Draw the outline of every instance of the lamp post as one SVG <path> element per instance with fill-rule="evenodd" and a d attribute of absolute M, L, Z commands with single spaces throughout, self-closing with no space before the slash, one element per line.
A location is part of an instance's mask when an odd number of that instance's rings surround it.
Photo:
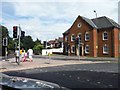
<path fill-rule="evenodd" d="M 97 19 L 97 13 L 94 9 L 94 12 L 96 16 Z"/>

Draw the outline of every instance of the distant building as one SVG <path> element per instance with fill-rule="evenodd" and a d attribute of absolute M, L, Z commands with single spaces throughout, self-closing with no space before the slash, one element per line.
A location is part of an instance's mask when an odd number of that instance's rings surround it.
<path fill-rule="evenodd" d="M 62 48 L 63 46 L 63 39 L 64 38 L 60 37 L 57 39 L 48 41 L 47 43 L 47 47 L 52 48 Z"/>
<path fill-rule="evenodd" d="M 55 40 L 52 40 L 48 41 L 48 46 L 51 48 L 55 47 Z"/>
<path fill-rule="evenodd" d="M 63 54 L 63 38 L 62 37 L 58 37 L 58 39 L 47 41 L 49 42 L 45 42 L 48 43 L 44 45 L 46 45 L 46 48 L 42 50 L 42 55 L 48 55 L 48 53 L 53 54 Z"/>
<path fill-rule="evenodd" d="M 78 16 L 74 23 L 73 24 L 68 30 L 63 33 L 63 42 L 64 46 L 63 53 L 67 55 L 79 55 L 84 56 L 101 57 L 116 57 L 120 56 L 120 25 L 116 23 L 116 22 L 109 18 L 105 16 L 92 19 L 89 19 L 82 16 Z M 80 50 L 80 54 L 79 52 Z"/>

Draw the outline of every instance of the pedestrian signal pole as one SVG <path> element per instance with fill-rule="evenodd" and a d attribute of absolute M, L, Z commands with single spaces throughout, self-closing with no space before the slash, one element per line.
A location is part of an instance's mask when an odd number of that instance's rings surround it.
<path fill-rule="evenodd" d="M 18 45 L 19 53 L 18 66 L 20 63 L 20 38 L 24 38 L 25 36 L 25 31 L 22 31 L 19 23 L 19 26 L 13 26 L 13 37 L 14 39 L 18 39 Z"/>
<path fill-rule="evenodd" d="M 19 32 L 19 38 L 18 36 L 19 40 L 19 54 L 18 65 L 20 65 L 20 43 L 21 31 L 20 24 L 18 28 Z"/>
<path fill-rule="evenodd" d="M 79 62 L 80 60 L 80 37 L 78 37 L 78 50 L 79 48 L 78 52 L 79 50 L 79 56 L 78 54 L 79 58 Z"/>

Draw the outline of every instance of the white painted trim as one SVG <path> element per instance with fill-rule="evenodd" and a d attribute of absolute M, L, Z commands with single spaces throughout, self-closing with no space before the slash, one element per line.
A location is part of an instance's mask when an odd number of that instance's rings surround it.
<path fill-rule="evenodd" d="M 72 36 L 74 35 L 75 38 L 75 34 L 73 34 L 72 33 L 71 38 L 72 43 L 74 41 Z"/>
<path fill-rule="evenodd" d="M 103 54 L 109 54 L 109 49 L 108 45 L 104 44 L 106 45 L 103 45 Z M 108 50 L 106 53 L 105 48 L 106 46 Z"/>
<path fill-rule="evenodd" d="M 85 41 L 89 41 L 90 39 L 90 35 L 89 32 L 86 32 L 85 35 Z M 89 35 L 89 39 L 86 39 L 86 34 L 88 34 Z"/>
<path fill-rule="evenodd" d="M 75 45 L 72 45 L 71 48 L 71 53 L 74 53 L 75 53 Z M 74 48 L 74 52 L 73 51 L 73 46 Z"/>
<path fill-rule="evenodd" d="M 87 45 L 85 47 L 85 53 L 88 54 L 90 53 L 90 47 L 91 46 Z M 86 51 L 86 47 L 88 46 L 89 48 L 89 52 Z"/>
<path fill-rule="evenodd" d="M 102 39 L 104 40 L 108 40 L 108 32 L 106 31 L 105 30 L 102 34 Z M 107 39 L 103 38 L 105 37 L 104 34 L 104 33 L 107 33 Z"/>

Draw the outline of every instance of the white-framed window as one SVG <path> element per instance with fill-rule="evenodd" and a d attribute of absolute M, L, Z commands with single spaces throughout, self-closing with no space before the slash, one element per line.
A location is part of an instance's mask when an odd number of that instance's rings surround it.
<path fill-rule="evenodd" d="M 105 44 L 103 47 L 103 54 L 108 54 L 109 53 L 109 49 L 108 45 Z"/>
<path fill-rule="evenodd" d="M 65 39 L 65 41 L 68 41 L 68 36 L 66 36 Z"/>
<path fill-rule="evenodd" d="M 86 32 L 85 35 L 85 41 L 86 41 L 90 40 L 90 36 L 89 32 Z"/>
<path fill-rule="evenodd" d="M 75 35 L 73 33 L 71 36 L 71 41 L 75 41 Z"/>
<path fill-rule="evenodd" d="M 73 44 L 71 47 L 71 52 L 74 53 L 75 53 L 75 46 Z"/>
<path fill-rule="evenodd" d="M 80 43 L 82 40 L 82 34 L 80 33 L 79 32 L 78 37 L 80 39 Z"/>
<path fill-rule="evenodd" d="M 103 40 L 108 40 L 108 32 L 104 31 L 106 32 L 103 32 L 103 36 L 102 34 L 103 37 Z"/>
<path fill-rule="evenodd" d="M 89 45 L 86 45 L 85 48 L 85 53 L 88 54 L 89 54 L 90 50 L 90 49 Z"/>

